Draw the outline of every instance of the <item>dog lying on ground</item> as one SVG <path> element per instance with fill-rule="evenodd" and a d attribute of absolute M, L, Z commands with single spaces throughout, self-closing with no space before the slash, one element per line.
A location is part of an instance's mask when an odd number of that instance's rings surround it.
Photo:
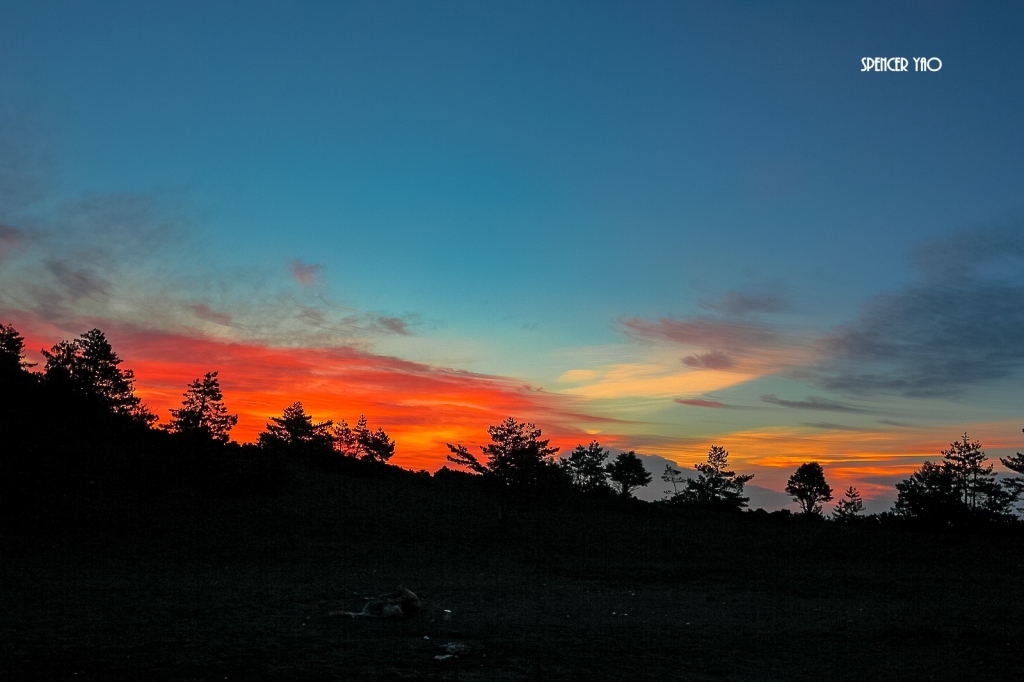
<path fill-rule="evenodd" d="M 353 617 L 375 617 L 379 618 L 396 617 L 409 617 L 419 612 L 423 606 L 416 594 L 401 585 L 395 591 L 380 596 L 367 602 L 361 612 L 345 611 L 332 612 L 328 615 L 347 615 Z"/>

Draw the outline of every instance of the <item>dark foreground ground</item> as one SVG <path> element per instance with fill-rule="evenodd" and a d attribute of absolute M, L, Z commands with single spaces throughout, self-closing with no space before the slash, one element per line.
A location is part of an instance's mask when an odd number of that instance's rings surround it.
<path fill-rule="evenodd" d="M 727 519 L 690 516 L 650 506 L 572 500 L 533 502 L 503 527 L 481 491 L 409 477 L 399 480 L 299 474 L 285 495 L 220 501 L 201 494 L 66 498 L 48 519 L 26 509 L 4 519 L 0 545 L 0 680 L 255 680 L 406 679 L 489 680 L 649 679 L 726 680 L 1015 680 L 1024 678 L 1024 553 L 1020 533 L 957 534 L 778 522 L 749 514 Z M 402 621 L 354 619 L 330 612 L 363 607 L 364 599 L 400 584 L 412 588 L 428 605 L 423 615 Z M 463 644 L 466 650 L 442 661 L 449 643 Z"/>

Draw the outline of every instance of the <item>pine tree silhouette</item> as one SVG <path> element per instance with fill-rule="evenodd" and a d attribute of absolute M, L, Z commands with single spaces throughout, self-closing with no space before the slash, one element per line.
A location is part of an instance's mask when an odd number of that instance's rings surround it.
<path fill-rule="evenodd" d="M 201 379 L 197 378 L 187 388 L 181 408 L 170 410 L 172 418 L 166 429 L 172 432 L 186 434 L 201 434 L 220 442 L 228 442 L 228 432 L 237 424 L 238 416 L 229 414 L 223 403 L 223 398 L 216 372 L 207 372 Z"/>

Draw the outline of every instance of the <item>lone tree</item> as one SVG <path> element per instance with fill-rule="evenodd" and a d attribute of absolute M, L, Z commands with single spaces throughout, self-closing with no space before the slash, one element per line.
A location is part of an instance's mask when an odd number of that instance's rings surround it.
<path fill-rule="evenodd" d="M 896 485 L 898 496 L 893 512 L 908 518 L 917 518 L 938 521 L 951 521 L 968 517 L 1001 517 L 1010 512 L 1019 493 L 1014 481 L 1004 486 L 995 479 L 992 465 L 988 463 L 979 441 L 970 441 L 965 432 L 962 438 L 950 444 L 950 448 L 942 451 L 942 462 L 924 462 L 921 469 Z"/>
<path fill-rule="evenodd" d="M 733 471 L 727 470 L 729 453 L 721 446 L 714 445 L 710 448 L 706 462 L 695 464 L 694 468 L 700 472 L 696 479 L 686 478 L 686 488 L 672 500 L 707 507 L 734 509 L 741 509 L 747 505 L 749 498 L 742 495 L 745 483 L 752 479 L 755 475 L 738 475 Z"/>
<path fill-rule="evenodd" d="M 678 485 L 685 482 L 686 478 L 682 474 L 681 470 L 677 469 L 666 463 L 665 469 L 662 474 L 661 480 L 674 486 L 672 491 L 665 490 L 665 494 L 670 494 L 670 499 L 675 499 L 680 495 Z"/>
<path fill-rule="evenodd" d="M 835 521 L 844 522 L 848 522 L 858 517 L 860 513 L 864 510 L 864 505 L 859 492 L 855 487 L 851 486 L 846 491 L 843 498 L 838 501 L 832 513 L 832 517 Z"/>
<path fill-rule="evenodd" d="M 608 489 L 604 463 L 609 454 L 595 439 L 587 446 L 579 444 L 568 457 L 563 457 L 558 463 L 569 477 L 574 486 L 585 492 L 592 492 Z"/>
<path fill-rule="evenodd" d="M 368 428 L 365 415 L 361 415 L 354 430 L 343 419 L 331 429 L 331 436 L 335 450 L 344 456 L 381 462 L 386 462 L 394 453 L 396 444 L 386 433 L 383 428 L 378 428 L 376 432 L 372 431 Z"/>
<path fill-rule="evenodd" d="M 223 398 L 216 372 L 207 372 L 202 379 L 196 378 L 187 388 L 181 408 L 170 410 L 172 419 L 164 428 L 175 433 L 200 435 L 225 444 L 229 440 L 228 432 L 237 424 L 238 416 L 229 414 L 223 403 Z"/>
<path fill-rule="evenodd" d="M 331 421 L 317 423 L 313 422 L 312 416 L 306 414 L 301 403 L 297 401 L 285 409 L 281 417 L 271 417 L 265 431 L 259 434 L 258 441 L 260 447 L 295 450 L 306 452 L 332 449 L 332 437 L 330 433 Z"/>
<path fill-rule="evenodd" d="M 52 347 L 50 351 L 42 350 L 45 359 L 45 378 L 48 383 L 65 388 L 98 402 L 114 413 L 131 417 L 136 420 L 148 424 L 156 420 L 156 416 L 149 412 L 134 393 L 134 373 L 130 369 L 122 370 L 117 366 L 123 362 L 113 350 L 102 331 L 93 328 L 73 341 L 62 341 Z"/>
<path fill-rule="evenodd" d="M 981 509 L 996 512 L 1004 511 L 1007 506 L 1006 493 L 996 481 L 992 464 L 986 464 L 988 459 L 981 447 L 980 441 L 969 441 L 966 431 L 961 439 L 953 442 L 948 450 L 943 450 L 943 465 L 951 475 L 954 489 L 959 500 L 972 512 Z"/>
<path fill-rule="evenodd" d="M 823 469 L 817 462 L 809 462 L 801 465 L 789 479 L 785 491 L 797 501 L 803 514 L 820 516 L 822 511 L 822 503 L 832 500 L 832 490 L 825 480 Z"/>
<path fill-rule="evenodd" d="M 34 365 L 25 361 L 24 350 L 24 339 L 13 326 L 0 324 L 0 374 L 10 374 L 21 371 Z"/>
<path fill-rule="evenodd" d="M 623 498 L 628 498 L 636 488 L 645 486 L 652 481 L 652 476 L 645 468 L 641 459 L 632 451 L 622 452 L 610 463 L 606 465 L 605 470 L 613 484 Z"/>
<path fill-rule="evenodd" d="M 451 453 L 447 458 L 451 462 L 469 469 L 477 473 L 492 477 L 508 487 L 520 489 L 537 483 L 543 476 L 547 467 L 554 466 L 553 458 L 560 448 L 548 446 L 549 439 L 541 439 L 542 431 L 533 424 L 518 422 L 510 416 L 498 425 L 489 427 L 488 432 L 491 438 L 491 443 L 480 448 L 487 461 L 482 462 L 463 445 L 446 444 Z"/>

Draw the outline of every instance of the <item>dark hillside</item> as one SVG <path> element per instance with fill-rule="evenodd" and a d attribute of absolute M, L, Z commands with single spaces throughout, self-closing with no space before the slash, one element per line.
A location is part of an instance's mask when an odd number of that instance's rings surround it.
<path fill-rule="evenodd" d="M 433 477 L 385 467 L 337 474 L 291 463 L 287 488 L 279 495 L 218 496 L 187 486 L 155 493 L 72 491 L 18 508 L 3 519 L 0 677 L 4 679 L 538 679 L 900 679 L 1015 679 L 1022 671 L 1017 644 L 1022 638 L 1020 581 L 1024 574 L 1021 538 L 1012 527 L 978 535 L 929 532 L 886 526 L 847 527 L 752 514 L 702 516 L 656 505 L 567 497 L 530 499 L 500 522 L 488 492 L 463 476 Z M 331 612 L 361 609 L 364 600 L 402 583 L 426 601 L 426 611 L 406 620 L 354 619 Z M 445 645 L 455 642 L 469 647 L 447 659 Z"/>

